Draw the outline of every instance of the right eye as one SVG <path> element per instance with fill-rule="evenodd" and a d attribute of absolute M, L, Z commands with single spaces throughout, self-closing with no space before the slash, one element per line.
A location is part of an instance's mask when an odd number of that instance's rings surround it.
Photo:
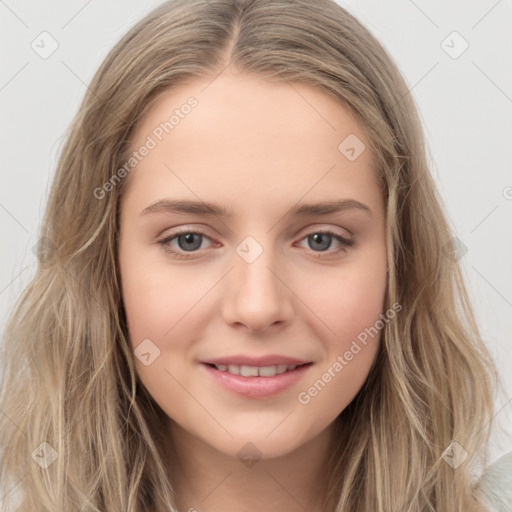
<path fill-rule="evenodd" d="M 175 256 L 175 257 L 184 259 L 192 257 L 186 254 L 189 253 L 195 253 L 201 248 L 203 239 L 204 238 L 210 239 L 204 233 L 188 230 L 182 230 L 176 233 L 171 234 L 160 240 L 158 242 L 162 247 L 164 251 Z M 172 244 L 175 239 L 178 245 Z"/>

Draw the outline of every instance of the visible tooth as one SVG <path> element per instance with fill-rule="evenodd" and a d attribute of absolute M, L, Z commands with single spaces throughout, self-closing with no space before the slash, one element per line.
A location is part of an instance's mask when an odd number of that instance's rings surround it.
<path fill-rule="evenodd" d="M 219 364 L 214 366 L 220 371 L 237 375 L 241 375 L 245 377 L 254 377 L 258 376 L 265 377 L 270 377 L 284 373 L 288 371 L 292 371 L 299 365 L 277 365 L 262 367 L 231 365 L 225 365 Z"/>
<path fill-rule="evenodd" d="M 276 375 L 276 370 L 277 370 L 276 366 L 269 366 L 265 367 L 260 367 L 259 370 L 259 376 L 266 377 L 270 377 Z"/>
<path fill-rule="evenodd" d="M 277 365 L 277 369 L 276 373 L 279 374 L 281 374 L 287 371 L 288 367 L 287 365 Z"/>
<path fill-rule="evenodd" d="M 240 374 L 240 367 L 236 365 L 228 365 L 228 369 L 229 373 L 236 374 Z"/>
<path fill-rule="evenodd" d="M 240 375 L 244 376 L 245 377 L 254 376 L 258 376 L 258 367 L 242 366 L 240 368 Z"/>

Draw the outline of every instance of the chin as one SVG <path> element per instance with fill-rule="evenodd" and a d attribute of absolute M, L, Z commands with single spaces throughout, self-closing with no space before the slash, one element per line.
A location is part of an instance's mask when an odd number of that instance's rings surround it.
<path fill-rule="evenodd" d="M 298 413 L 294 410 L 288 419 L 285 413 L 270 423 L 266 421 L 240 421 L 235 424 L 224 421 L 226 430 L 220 427 L 215 431 L 210 428 L 206 431 L 184 428 L 187 432 L 197 438 L 203 443 L 228 457 L 238 459 L 249 467 L 257 461 L 276 458 L 288 455 L 304 446 L 323 431 L 325 427 L 297 422 L 297 418 L 291 418 Z"/>

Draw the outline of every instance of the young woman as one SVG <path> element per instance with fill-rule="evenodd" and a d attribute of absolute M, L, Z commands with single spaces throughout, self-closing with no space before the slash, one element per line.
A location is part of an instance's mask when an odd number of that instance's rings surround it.
<path fill-rule="evenodd" d="M 15 493 L 17 511 L 273 511 L 354 512 L 358 511 L 471 512 L 490 510 L 489 493 L 474 480 L 473 467 L 486 463 L 486 447 L 493 411 L 494 366 L 478 332 L 441 201 L 427 166 L 422 132 L 414 102 L 390 55 L 354 17 L 332 1 L 280 0 L 179 0 L 162 4 L 137 25 L 111 50 L 89 87 L 60 158 L 42 228 L 38 273 L 23 295 L 6 328 L 0 426 L 4 506 Z"/>

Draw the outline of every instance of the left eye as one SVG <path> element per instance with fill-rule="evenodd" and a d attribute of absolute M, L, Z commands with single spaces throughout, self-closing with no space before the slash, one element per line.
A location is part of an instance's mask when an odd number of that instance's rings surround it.
<path fill-rule="evenodd" d="M 201 248 L 203 238 L 211 239 L 203 233 L 191 231 L 184 231 L 182 232 L 168 236 L 158 242 L 166 252 L 173 254 L 177 258 L 191 258 L 185 253 L 192 253 Z M 353 241 L 331 231 L 316 231 L 307 235 L 300 240 L 306 240 L 314 252 L 325 252 L 336 253 L 345 249 L 353 244 Z M 341 245 L 336 249 L 329 251 L 329 250 L 334 239 Z M 177 241 L 178 247 L 170 242 Z"/>
<path fill-rule="evenodd" d="M 346 238 L 336 233 L 329 231 L 317 231 L 319 232 L 314 232 L 308 235 L 303 239 L 307 240 L 310 246 L 316 246 L 317 251 L 313 252 L 326 252 L 330 247 L 332 243 L 333 239 L 337 241 L 341 244 L 341 247 L 332 251 L 335 253 L 343 249 L 352 245 L 353 241 Z"/>

